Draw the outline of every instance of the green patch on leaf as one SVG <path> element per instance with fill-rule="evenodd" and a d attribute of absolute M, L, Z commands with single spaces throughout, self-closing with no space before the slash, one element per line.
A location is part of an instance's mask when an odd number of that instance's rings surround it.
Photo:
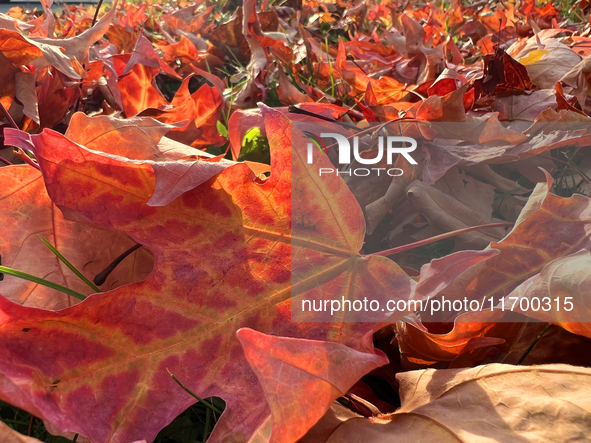
<path fill-rule="evenodd" d="M 277 90 L 277 84 L 275 83 L 269 85 L 269 88 L 265 102 L 264 102 L 267 106 L 272 107 L 280 107 L 285 105 L 280 101 Z"/>
<path fill-rule="evenodd" d="M 268 140 L 261 132 L 259 128 L 252 128 L 246 133 L 242 142 L 240 154 L 238 161 L 253 161 L 261 163 L 270 164 L 270 150 Z"/>
<path fill-rule="evenodd" d="M 224 137 L 228 137 L 228 131 L 226 127 L 222 122 L 218 121 L 217 122 L 217 128 L 221 136 L 222 135 Z"/>

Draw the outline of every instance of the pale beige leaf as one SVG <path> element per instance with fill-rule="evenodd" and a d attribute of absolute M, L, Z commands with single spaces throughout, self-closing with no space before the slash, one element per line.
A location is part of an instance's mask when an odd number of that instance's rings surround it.
<path fill-rule="evenodd" d="M 591 324 L 587 322 L 591 315 L 591 275 L 589 271 L 591 267 L 591 254 L 586 248 L 578 252 L 552 261 L 543 268 L 540 273 L 530 278 L 517 287 L 505 298 L 504 305 L 505 311 L 510 309 L 516 312 L 520 312 L 541 321 L 558 323 L 568 331 L 591 338 Z"/>
<path fill-rule="evenodd" d="M 38 103 L 36 91 L 35 78 L 34 74 L 26 72 L 17 72 L 15 75 L 15 97 L 24 105 L 23 113 L 32 120 L 38 124 L 40 124 L 40 120 L 38 107 Z"/>
<path fill-rule="evenodd" d="M 80 63 L 84 63 L 88 61 L 88 52 L 91 45 L 100 39 L 108 30 L 117 8 L 113 6 L 109 11 L 98 20 L 93 27 L 74 37 L 62 39 L 42 38 L 32 38 L 31 40 L 38 44 L 41 49 L 46 45 L 55 48 L 60 47 L 64 49 L 67 57 L 77 59 Z M 49 60 L 51 65 L 53 63 Z"/>
<path fill-rule="evenodd" d="M 42 443 L 38 439 L 31 437 L 25 436 L 21 434 L 9 427 L 5 424 L 0 421 L 0 441 L 3 443 Z"/>
<path fill-rule="evenodd" d="M 33 28 L 34 26 L 18 19 L 12 17 L 3 13 L 0 13 L 0 28 L 18 31 L 26 31 Z"/>
<path fill-rule="evenodd" d="M 570 48 L 557 40 L 552 38 L 540 39 L 539 42 L 535 35 L 529 39 L 526 45 L 515 58 L 520 63 L 524 65 L 531 79 L 539 88 L 548 89 L 553 89 L 555 84 L 568 72 L 581 61 L 581 57 Z"/>
<path fill-rule="evenodd" d="M 585 57 L 583 60 L 563 75 L 560 81 L 562 85 L 564 93 L 573 95 L 577 97 L 578 102 L 581 106 L 583 110 L 588 111 L 589 107 L 587 103 L 589 96 L 589 81 L 591 78 L 591 57 Z"/>
<path fill-rule="evenodd" d="M 396 442 L 413 443 L 436 443 L 451 442 L 482 443 L 501 442 L 524 443 L 587 441 L 591 431 L 591 369 L 566 365 L 518 366 L 493 364 L 467 369 L 437 370 L 432 369 L 402 373 L 396 376 L 400 383 L 401 408 L 394 413 L 374 419 L 353 418 L 337 426 L 325 443 L 392 443 Z"/>

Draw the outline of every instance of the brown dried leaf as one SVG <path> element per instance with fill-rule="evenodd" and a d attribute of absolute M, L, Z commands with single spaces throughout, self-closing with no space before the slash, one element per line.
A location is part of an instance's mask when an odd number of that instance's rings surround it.
<path fill-rule="evenodd" d="M 500 97 L 492 102 L 491 107 L 495 112 L 499 112 L 499 120 L 504 121 L 524 121 L 527 125 L 525 129 L 536 119 L 541 112 L 549 108 L 557 108 L 555 92 L 552 88 L 534 91 L 527 95 L 513 95 L 506 97 Z"/>
<path fill-rule="evenodd" d="M 471 208 L 477 213 L 482 214 L 485 218 L 490 220 L 492 215 L 492 206 L 495 195 L 494 186 L 482 182 L 461 172 L 456 168 L 452 168 L 440 179 L 434 185 L 434 187 L 459 201 L 461 203 Z"/>
<path fill-rule="evenodd" d="M 473 209 L 434 187 L 426 185 L 422 181 L 415 180 L 407 189 L 407 196 L 414 204 L 417 210 L 425 216 L 431 225 L 446 232 L 473 226 L 491 223 L 490 211 L 488 214 L 477 212 Z M 466 233 L 456 236 L 468 246 L 479 248 L 487 246 L 490 242 L 500 240 L 505 234 L 504 228 L 490 228 L 485 230 Z"/>
<path fill-rule="evenodd" d="M 566 365 L 546 365 L 525 367 L 497 364 L 492 364 L 468 369 L 426 370 L 401 373 L 396 376 L 400 383 L 401 408 L 394 413 L 371 419 L 359 418 L 351 419 L 339 425 L 329 436 L 325 443 L 358 442 L 389 443 L 396 441 L 408 443 L 420 442 L 455 443 L 459 442 L 480 443 L 495 441 L 506 442 L 531 443 L 584 440 L 591 432 L 591 423 L 588 412 L 591 407 L 591 396 L 587 395 L 591 387 L 591 369 Z"/>

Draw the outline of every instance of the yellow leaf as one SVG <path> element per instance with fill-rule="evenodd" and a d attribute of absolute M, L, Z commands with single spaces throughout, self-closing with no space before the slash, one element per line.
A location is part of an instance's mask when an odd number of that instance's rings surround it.
<path fill-rule="evenodd" d="M 548 53 L 548 50 L 542 49 L 538 50 L 534 50 L 528 53 L 528 55 L 522 58 L 517 60 L 519 63 L 525 66 L 535 63 L 539 61 L 543 58 L 544 55 Z"/>

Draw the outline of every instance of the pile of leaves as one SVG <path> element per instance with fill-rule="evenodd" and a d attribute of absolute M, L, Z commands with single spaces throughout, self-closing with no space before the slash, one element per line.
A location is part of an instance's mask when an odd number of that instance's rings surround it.
<path fill-rule="evenodd" d="M 591 199 L 590 114 L 591 50 L 590 3 L 483 2 L 307 1 L 147 2 L 53 8 L 51 0 L 42 0 L 43 12 L 16 7 L 0 17 L 0 100 L 2 115 L 0 186 L 0 399 L 13 407 L 0 405 L 2 442 L 38 442 L 14 429 L 52 442 L 50 433 L 80 442 L 115 443 L 178 441 L 305 443 L 353 441 L 584 441 L 591 433 L 591 326 Z M 304 162 L 306 141 L 295 122 L 313 125 L 325 122 L 379 126 L 388 132 L 422 140 L 414 167 L 402 155 L 395 161 L 403 176 L 365 178 L 329 176 L 313 181 L 314 166 Z M 548 310 L 468 312 L 439 321 L 407 312 L 395 312 L 382 323 L 291 323 L 291 301 L 336 295 L 347 284 L 349 299 L 427 300 L 443 296 L 467 300 L 571 299 L 574 310 L 552 302 Z M 202 408 L 197 417 L 174 420 L 198 400 Z M 321 164 L 338 164 L 331 150 Z M 175 420 L 165 439 L 158 433 Z M 23 429 L 21 411 L 32 414 Z M 305 278 L 291 280 L 296 266 Z M 48 432 L 36 433 L 41 419 Z"/>

